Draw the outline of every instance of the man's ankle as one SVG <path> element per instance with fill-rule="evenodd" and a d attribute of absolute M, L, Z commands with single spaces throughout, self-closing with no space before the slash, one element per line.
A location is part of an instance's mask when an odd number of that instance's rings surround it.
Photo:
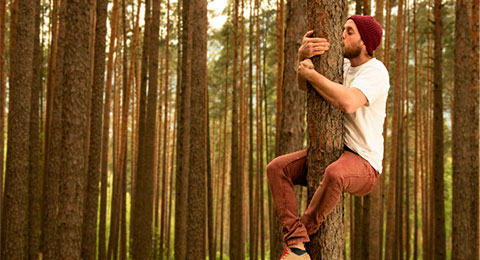
<path fill-rule="evenodd" d="M 288 247 L 292 248 L 296 248 L 300 249 L 305 250 L 305 246 L 303 242 L 299 242 L 294 244 Z"/>

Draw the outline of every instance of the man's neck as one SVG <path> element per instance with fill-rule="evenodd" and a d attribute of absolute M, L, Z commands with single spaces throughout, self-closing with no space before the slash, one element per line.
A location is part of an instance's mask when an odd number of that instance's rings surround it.
<path fill-rule="evenodd" d="M 350 63 L 352 67 L 360 66 L 361 65 L 367 62 L 373 58 L 370 56 L 364 55 L 360 55 L 358 56 L 350 59 Z"/>

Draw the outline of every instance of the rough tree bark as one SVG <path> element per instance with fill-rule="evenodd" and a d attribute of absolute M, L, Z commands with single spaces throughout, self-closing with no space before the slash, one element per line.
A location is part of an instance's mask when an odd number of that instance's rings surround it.
<path fill-rule="evenodd" d="M 42 54 L 40 42 L 40 9 L 41 5 L 39 0 L 35 0 L 35 23 L 34 46 L 31 94 L 30 132 L 29 143 L 30 158 L 29 161 L 29 201 L 28 205 L 29 227 L 29 231 L 28 251 L 29 259 L 38 259 L 40 250 L 41 218 L 41 200 L 43 191 L 41 188 L 42 173 L 40 165 L 40 150 L 41 146 L 40 141 L 40 94 L 42 86 Z"/>
<path fill-rule="evenodd" d="M 35 0 L 18 0 L 14 4 L 11 27 L 12 38 L 11 45 L 11 58 L 8 127 L 7 160 L 5 177 L 4 206 L 3 204 L 1 259 L 24 259 L 26 246 L 25 233 L 27 226 L 28 177 L 29 169 L 29 127 L 31 102 L 32 70 L 35 26 Z"/>
<path fill-rule="evenodd" d="M 61 171 L 61 160 L 62 152 L 61 147 L 62 143 L 63 123 L 62 115 L 63 107 L 63 61 L 65 30 L 65 0 L 61 0 L 59 22 L 57 37 L 52 44 L 53 47 L 51 61 L 52 74 L 47 95 L 48 96 L 47 107 L 48 110 L 46 128 L 46 139 L 44 181 L 44 188 L 43 215 L 42 224 L 43 228 L 42 233 L 42 251 L 45 259 L 54 259 L 58 249 L 57 222 L 57 215 L 59 187 L 59 175 Z"/>
<path fill-rule="evenodd" d="M 381 174 L 372 192 L 364 197 L 364 233 L 364 242 L 366 254 L 366 259 L 377 260 L 382 259 L 382 252 L 383 218 L 383 202 L 385 174 Z M 377 0 L 376 3 L 375 18 L 379 24 L 383 25 L 383 20 L 384 0 Z M 383 61 L 383 49 L 381 43 L 374 54 L 377 59 Z M 389 120 L 385 120 L 384 132 L 386 132 L 386 125 Z M 385 137 L 386 133 L 384 134 L 385 145 L 387 143 Z"/>
<path fill-rule="evenodd" d="M 202 259 L 206 257 L 206 197 L 206 138 L 206 122 L 204 117 L 206 109 L 205 98 L 206 80 L 207 70 L 206 66 L 207 44 L 207 0 L 191 0 L 189 9 L 192 9 L 191 23 L 193 35 L 192 36 L 192 53 L 195 53 L 195 57 L 191 56 L 191 109 L 199 115 L 191 117 L 191 125 L 190 132 L 195 134 L 190 136 L 190 150 L 195 156 L 190 157 L 190 170 L 188 180 L 188 202 L 187 225 L 187 234 L 189 234 L 187 241 L 187 251 L 188 259 Z"/>
<path fill-rule="evenodd" d="M 149 259 L 153 257 L 152 252 L 152 232 L 153 210 L 153 190 L 154 158 L 155 154 L 154 149 L 155 142 L 149 141 L 155 139 L 155 132 L 157 109 L 158 70 L 159 64 L 158 54 L 159 50 L 159 36 L 160 4 L 159 0 L 154 0 L 152 3 L 152 16 L 150 30 L 149 34 L 150 38 L 149 43 L 149 68 L 148 95 L 145 124 L 145 135 L 143 163 L 143 171 L 137 171 L 135 185 L 135 197 L 133 237 L 132 255 L 134 259 Z"/>
<path fill-rule="evenodd" d="M 79 259 L 81 251 L 83 212 L 83 207 L 85 192 L 85 144 L 87 136 L 88 119 L 88 87 L 90 80 L 89 38 L 90 18 L 90 4 L 88 0 L 69 1 L 66 7 L 65 16 L 65 44 L 63 76 L 63 85 L 64 89 L 62 118 L 64 122 L 62 152 L 62 169 L 63 173 L 60 179 L 58 219 L 59 241 L 59 253 L 56 259 Z"/>
<path fill-rule="evenodd" d="M 191 50 L 192 46 L 192 33 L 189 20 L 191 16 L 192 11 L 189 4 L 189 0 L 182 0 L 182 16 L 181 49 L 182 47 L 181 59 L 182 67 L 181 65 L 180 104 L 180 113 L 178 117 L 177 154 L 176 182 L 175 215 L 175 258 L 183 260 L 186 257 L 187 245 L 186 227 L 187 223 L 188 182 L 190 151 L 190 125 L 191 118 L 190 114 L 191 108 L 191 75 L 190 71 L 191 63 L 191 59 L 189 58 L 192 54 Z"/>
<path fill-rule="evenodd" d="M 338 159 L 343 151 L 343 113 L 329 104 L 310 86 L 307 95 L 307 119 L 309 142 L 307 183 L 309 203 L 328 165 Z M 331 80 L 342 83 L 343 74 L 343 50 L 342 37 L 343 25 L 346 19 L 345 15 L 346 1 L 342 0 L 330 1 L 318 1 L 308 0 L 307 5 L 307 21 L 309 29 L 314 29 L 314 37 L 321 37 L 329 39 L 330 45 L 330 50 L 322 56 L 312 58 L 317 71 Z M 344 253 L 343 198 L 341 198 L 335 209 L 329 214 L 317 233 L 312 236 L 308 250 L 313 259 L 344 259 Z"/>
<path fill-rule="evenodd" d="M 403 81 L 403 47 L 404 47 L 402 39 L 403 29 L 403 0 L 399 0 L 398 5 L 398 12 L 396 32 L 396 56 L 398 60 L 395 64 L 395 77 L 393 101 L 392 118 L 391 155 L 390 159 L 389 178 L 388 209 L 387 207 L 387 225 L 386 246 L 385 255 L 387 259 L 395 259 L 398 242 L 396 241 L 398 225 L 396 223 L 401 221 L 401 219 L 396 219 L 397 211 L 395 207 L 399 191 L 396 190 L 396 186 L 398 171 L 398 157 L 399 152 L 398 145 L 401 136 L 399 126 L 399 121 L 401 120 L 400 109 L 402 96 L 401 92 Z M 386 7 L 390 7 L 388 3 Z"/>
<path fill-rule="evenodd" d="M 280 127 L 277 131 L 278 139 L 278 149 L 276 156 L 294 152 L 302 149 L 305 130 L 305 121 L 304 123 L 306 93 L 298 89 L 296 70 L 297 58 L 298 50 L 301 44 L 302 38 L 307 30 L 306 17 L 307 0 L 288 0 L 287 3 L 284 58 L 286 66 L 283 69 L 281 106 L 289 109 L 282 110 L 279 114 L 277 110 L 277 116 L 280 117 Z M 271 231 L 273 233 L 273 238 L 271 242 L 271 259 L 279 259 L 281 255 L 283 244 L 283 231 L 276 215 L 272 220 Z"/>
<path fill-rule="evenodd" d="M 243 209 L 242 205 L 243 201 L 243 173 L 239 169 L 239 134 L 238 109 L 237 76 L 238 54 L 238 0 L 234 0 L 234 7 L 233 17 L 234 27 L 233 61 L 232 104 L 232 127 L 231 166 L 231 180 L 230 213 L 230 259 L 244 259 L 244 233 L 242 227 L 242 223 Z"/>
<path fill-rule="evenodd" d="M 472 85 L 473 75 L 472 63 L 473 49 L 471 22 L 468 14 L 471 10 L 471 0 L 466 0 L 456 0 L 455 39 L 454 100 L 454 111 L 452 134 L 452 172 L 453 176 L 452 223 L 452 259 L 475 259 L 478 247 L 476 233 L 476 227 L 478 219 L 478 181 L 475 188 L 471 182 L 472 178 L 478 179 L 479 156 L 478 151 L 479 147 L 478 138 L 479 129 L 478 124 L 478 85 Z"/>
<path fill-rule="evenodd" d="M 95 54 L 94 59 L 94 65 L 91 106 L 90 141 L 89 149 L 87 186 L 85 202 L 84 217 L 84 223 L 82 243 L 82 258 L 87 260 L 96 258 L 97 236 L 98 195 L 99 189 L 100 168 L 102 143 L 102 123 L 103 95 L 105 79 L 105 74 L 106 40 L 105 42 L 107 29 L 106 26 L 108 0 L 98 0 L 96 4 L 95 46 L 94 49 Z"/>

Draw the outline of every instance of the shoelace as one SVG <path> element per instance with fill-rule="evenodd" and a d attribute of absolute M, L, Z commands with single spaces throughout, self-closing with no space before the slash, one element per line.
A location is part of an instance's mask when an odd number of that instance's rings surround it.
<path fill-rule="evenodd" d="M 290 247 L 285 247 L 282 255 L 280 259 L 280 260 L 284 260 L 288 254 L 290 249 L 288 248 Z"/>

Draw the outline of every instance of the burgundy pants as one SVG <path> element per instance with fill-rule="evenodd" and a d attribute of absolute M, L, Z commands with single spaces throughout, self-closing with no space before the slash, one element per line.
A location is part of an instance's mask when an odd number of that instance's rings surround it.
<path fill-rule="evenodd" d="M 298 207 L 294 192 L 294 185 L 299 185 L 306 186 L 307 163 L 307 150 L 303 150 L 277 157 L 267 165 L 267 173 L 277 216 L 282 224 L 285 243 L 289 246 L 299 242 L 309 242 L 309 235 L 316 233 L 325 218 L 335 207 L 344 191 L 357 196 L 366 195 L 371 191 L 376 183 L 379 174 L 370 164 L 370 163 L 358 155 L 349 151 L 345 151 L 338 160 L 331 164 L 327 167 L 322 180 L 302 217 L 298 217 Z"/>

